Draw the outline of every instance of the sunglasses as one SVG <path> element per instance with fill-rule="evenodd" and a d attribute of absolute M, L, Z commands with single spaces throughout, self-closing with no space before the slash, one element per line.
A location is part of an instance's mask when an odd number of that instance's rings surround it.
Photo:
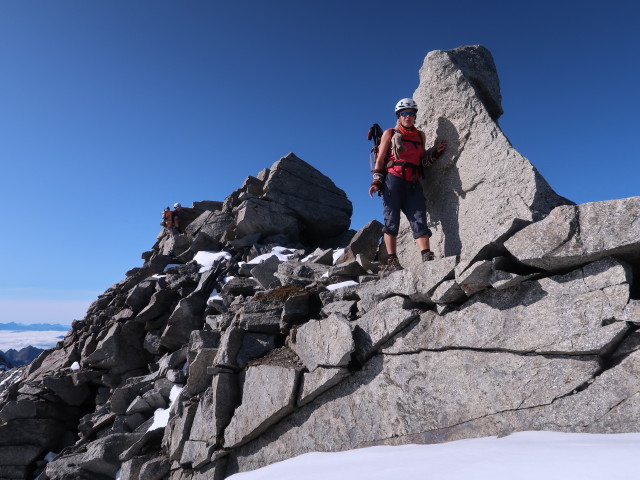
<path fill-rule="evenodd" d="M 409 116 L 410 117 L 414 117 L 416 116 L 416 112 L 414 111 L 404 111 L 400 113 L 400 116 L 405 117 Z"/>

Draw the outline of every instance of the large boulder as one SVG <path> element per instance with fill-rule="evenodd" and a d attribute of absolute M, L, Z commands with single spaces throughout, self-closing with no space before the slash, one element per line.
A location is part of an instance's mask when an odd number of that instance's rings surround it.
<path fill-rule="evenodd" d="M 272 165 L 269 176 L 264 187 L 264 198 L 285 206 L 294 212 L 301 225 L 301 233 L 303 238 L 326 238 L 336 236 L 348 230 L 353 209 L 351 202 L 347 197 L 344 191 L 335 186 L 332 180 L 307 163 L 297 157 L 290 153 Z"/>
<path fill-rule="evenodd" d="M 238 206 L 236 217 L 236 237 L 238 239 L 259 233 L 263 237 L 276 234 L 286 234 L 292 241 L 297 241 L 299 236 L 299 225 L 291 210 L 286 205 L 256 197 L 251 197 Z"/>
<path fill-rule="evenodd" d="M 627 257 L 634 260 L 640 258 L 640 222 L 636 221 L 640 213 L 640 196 L 624 199 L 590 203 L 573 206 L 562 206 L 554 209 L 548 217 L 523 229 L 505 242 L 505 246 L 518 260 L 527 265 L 550 271 L 562 270 L 612 255 Z"/>
<path fill-rule="evenodd" d="M 460 263 L 465 267 L 477 260 L 489 258 L 511 234 L 528 224 L 543 219 L 555 206 L 572 203 L 556 194 L 530 162 L 516 151 L 502 132 L 497 121 L 502 112 L 499 82 L 495 64 L 489 51 L 481 46 L 468 46 L 446 51 L 433 51 L 428 54 L 420 71 L 420 83 L 413 97 L 420 106 L 416 126 L 426 132 L 428 146 L 438 138 L 448 141 L 447 149 L 441 158 L 427 170 L 423 186 L 427 202 L 428 222 L 432 231 L 431 248 L 438 256 L 460 255 Z M 404 266 L 420 261 L 419 254 L 405 219 L 399 239 L 399 254 Z"/>

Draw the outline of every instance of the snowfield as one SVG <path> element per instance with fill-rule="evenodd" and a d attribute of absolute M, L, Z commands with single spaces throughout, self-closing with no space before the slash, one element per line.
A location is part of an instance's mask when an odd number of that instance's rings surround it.
<path fill-rule="evenodd" d="M 442 444 L 428 445 L 381 446 L 334 453 L 309 453 L 255 470 L 229 476 L 228 480 L 350 480 L 357 479 L 380 480 L 600 480 L 608 478 L 619 480 L 640 480 L 640 469 L 636 460 L 640 451 L 640 433 L 616 434 L 584 434 L 549 432 L 519 432 L 502 438 L 492 437 L 462 440 Z"/>

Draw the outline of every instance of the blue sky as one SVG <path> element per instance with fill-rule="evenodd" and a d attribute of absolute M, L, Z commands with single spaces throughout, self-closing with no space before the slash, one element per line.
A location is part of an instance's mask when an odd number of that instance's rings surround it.
<path fill-rule="evenodd" d="M 412 94 L 418 84 L 418 71 L 428 51 L 480 43 L 492 51 L 500 76 L 504 111 L 499 123 L 512 144 L 539 169 L 556 191 L 578 203 L 637 196 L 640 35 L 640 8 L 637 2 L 406 1 L 401 4 L 378 1 L 195 1 L 136 0 L 0 2 L 0 140 L 3 184 L 0 193 L 5 218 L 0 243 L 3 258 L 0 285 L 0 321 L 67 323 L 82 316 L 89 302 L 141 262 L 140 254 L 155 243 L 161 209 L 168 204 L 223 199 L 244 181 L 291 151 L 332 178 L 354 203 L 353 229 L 381 216 L 380 201 L 367 196 L 369 182 L 367 128 L 374 122 L 391 127 L 395 101 Z"/>

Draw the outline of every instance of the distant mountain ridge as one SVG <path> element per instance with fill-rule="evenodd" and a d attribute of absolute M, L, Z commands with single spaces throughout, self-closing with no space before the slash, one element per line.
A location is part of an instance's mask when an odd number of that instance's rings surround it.
<path fill-rule="evenodd" d="M 0 323 L 0 330 L 8 330 L 31 331 L 67 331 L 72 327 L 59 324 L 50 324 L 46 323 L 32 324 L 26 324 L 11 322 L 9 323 Z"/>
<path fill-rule="evenodd" d="M 28 364 L 44 351 L 44 349 L 37 348 L 32 346 L 28 346 L 19 350 L 14 349 L 10 349 L 5 352 L 0 352 L 0 361 L 4 358 L 10 365 L 12 367 L 16 367 Z"/>
<path fill-rule="evenodd" d="M 3 354 L 3 352 L 0 352 L 0 372 L 7 370 L 9 370 L 14 367 L 13 366 Z"/>

